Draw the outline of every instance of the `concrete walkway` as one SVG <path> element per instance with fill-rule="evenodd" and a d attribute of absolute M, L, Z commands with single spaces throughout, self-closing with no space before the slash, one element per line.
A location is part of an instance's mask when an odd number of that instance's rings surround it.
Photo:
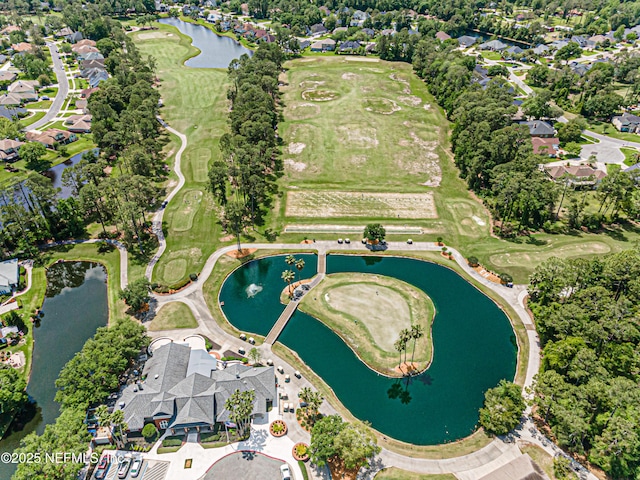
<path fill-rule="evenodd" d="M 166 198 L 164 202 L 165 206 L 160 208 L 153 217 L 152 224 L 152 228 L 158 239 L 159 247 L 156 253 L 149 262 L 146 268 L 145 275 L 150 282 L 152 278 L 153 270 L 166 248 L 166 241 L 163 230 L 162 225 L 163 216 L 167 205 L 176 195 L 185 184 L 185 178 L 181 170 L 181 157 L 187 146 L 187 136 L 177 131 L 171 127 L 159 117 L 157 117 L 162 126 L 180 139 L 181 143 L 178 151 L 175 156 L 174 167 L 174 171 L 178 178 L 178 183 Z"/>

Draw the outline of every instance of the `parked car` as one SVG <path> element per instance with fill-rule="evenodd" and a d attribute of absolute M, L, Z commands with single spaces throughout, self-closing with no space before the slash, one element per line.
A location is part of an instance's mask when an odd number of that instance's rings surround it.
<path fill-rule="evenodd" d="M 110 466 L 111 462 L 111 457 L 108 455 L 104 455 L 97 466 L 94 475 L 95 480 L 100 480 L 105 478 Z"/>
<path fill-rule="evenodd" d="M 280 469 L 282 478 L 282 480 L 291 480 L 291 476 L 290 471 L 288 464 L 284 463 L 286 464 L 281 465 Z"/>
<path fill-rule="evenodd" d="M 133 478 L 137 478 L 140 473 L 142 465 L 142 460 L 140 459 L 135 459 L 132 464 L 131 467 L 130 472 L 130 476 Z"/>
<path fill-rule="evenodd" d="M 50 97 L 46 96 L 42 96 L 41 99 L 42 100 L 50 100 Z"/>
<path fill-rule="evenodd" d="M 125 479 L 129 471 L 131 464 L 131 460 L 127 458 L 125 458 L 120 465 L 120 466 L 117 473 L 119 479 Z"/>

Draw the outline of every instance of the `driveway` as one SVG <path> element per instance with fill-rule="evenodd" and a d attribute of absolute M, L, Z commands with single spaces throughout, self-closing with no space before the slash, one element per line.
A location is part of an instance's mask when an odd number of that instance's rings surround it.
<path fill-rule="evenodd" d="M 603 136 L 598 143 L 583 145 L 580 154 L 580 158 L 587 161 L 591 156 L 595 156 L 597 162 L 608 164 L 623 164 L 625 158 L 624 154 L 620 151 L 621 144 L 617 143 L 622 141 L 615 139 L 610 139 Z M 593 132 L 584 131 L 586 135 L 591 136 Z M 616 140 L 616 142 L 611 141 Z"/>
<path fill-rule="evenodd" d="M 58 92 L 47 113 L 39 120 L 35 122 L 28 127 L 29 130 L 37 130 L 53 120 L 59 113 L 68 95 L 69 87 L 63 64 L 60 58 L 57 46 L 51 42 L 47 42 L 46 44 L 50 51 L 53 63 L 53 70 L 56 75 L 58 86 Z"/>
<path fill-rule="evenodd" d="M 249 452 L 239 452 L 226 456 L 215 463 L 209 470 L 203 478 L 203 480 L 235 480 L 239 479 L 248 480 L 281 480 L 280 467 L 284 462 L 276 460 L 259 453 Z"/>

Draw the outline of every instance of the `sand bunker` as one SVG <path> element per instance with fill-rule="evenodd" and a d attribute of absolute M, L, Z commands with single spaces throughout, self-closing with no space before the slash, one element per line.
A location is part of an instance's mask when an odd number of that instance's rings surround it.
<path fill-rule="evenodd" d="M 422 103 L 422 99 L 416 96 L 410 95 L 412 96 L 399 96 L 397 100 L 407 105 L 415 107 Z"/>
<path fill-rule="evenodd" d="M 349 72 L 345 72 L 347 73 L 343 73 L 341 77 L 344 81 L 345 80 L 351 81 L 356 79 L 360 77 L 356 74 Z"/>
<path fill-rule="evenodd" d="M 303 151 L 306 146 L 306 144 L 302 143 L 290 143 L 288 147 L 288 150 L 290 154 L 299 154 Z"/>
<path fill-rule="evenodd" d="M 369 127 L 347 126 L 339 126 L 337 129 L 339 137 L 346 138 L 348 143 L 352 146 L 359 147 L 370 148 L 378 146 L 379 142 L 377 138 L 376 129 Z"/>
<path fill-rule="evenodd" d="M 318 90 L 312 89 L 314 90 L 306 90 L 301 93 L 303 100 L 320 102 L 323 101 L 329 101 L 333 100 L 338 97 L 338 93 L 334 91 L 326 90 Z"/>
<path fill-rule="evenodd" d="M 300 172 L 304 171 L 307 167 L 306 163 L 301 162 L 297 162 L 292 159 L 285 159 L 284 162 L 285 167 L 286 167 L 296 172 Z"/>
<path fill-rule="evenodd" d="M 383 98 L 379 98 L 375 99 L 367 99 L 363 100 L 363 105 L 365 105 L 365 110 L 371 112 L 385 115 L 389 115 L 401 110 L 401 107 L 394 101 L 389 99 Z"/>

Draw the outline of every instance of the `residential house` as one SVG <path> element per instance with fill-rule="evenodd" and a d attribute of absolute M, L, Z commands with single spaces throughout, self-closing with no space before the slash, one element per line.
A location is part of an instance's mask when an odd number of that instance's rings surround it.
<path fill-rule="evenodd" d="M 593 36 L 588 38 L 587 43 L 587 48 L 593 49 L 598 47 L 601 44 L 610 39 L 603 35 L 595 35 Z"/>
<path fill-rule="evenodd" d="M 300 48 L 300 52 L 301 51 L 305 49 L 311 45 L 311 41 L 304 39 L 303 40 L 299 39 L 298 38 Z"/>
<path fill-rule="evenodd" d="M 3 54 L 0 54 L 0 64 L 4 64 L 8 59 L 8 56 Z"/>
<path fill-rule="evenodd" d="M 27 141 L 32 141 L 40 143 L 46 147 L 53 149 L 58 145 L 72 143 L 78 139 L 74 132 L 52 128 L 40 133 L 33 131 L 26 132 L 26 137 Z"/>
<path fill-rule="evenodd" d="M 17 74 L 15 72 L 11 72 L 6 70 L 2 71 L 0 71 L 0 82 L 12 82 L 17 78 Z"/>
<path fill-rule="evenodd" d="M 619 116 L 614 116 L 611 122 L 618 131 L 623 132 L 636 133 L 640 133 L 640 117 L 626 112 Z"/>
<path fill-rule="evenodd" d="M 89 88 L 81 90 L 80 94 L 80 98 L 83 99 L 87 99 L 94 93 L 100 89 L 97 88 Z"/>
<path fill-rule="evenodd" d="M 230 420 L 229 412 L 225 407 L 226 400 L 236 391 L 255 391 L 255 397 L 251 417 L 263 417 L 273 406 L 276 401 L 276 380 L 273 366 L 258 368 L 236 364 L 230 365 L 223 369 L 218 369 L 218 361 L 203 349 L 195 349 L 185 344 L 171 342 L 155 349 L 143 368 L 142 382 L 127 385 L 115 409 L 123 411 L 125 421 L 130 432 L 140 432 L 146 424 L 153 423 L 158 429 L 167 430 L 171 433 L 213 429 L 216 423 L 222 423 Z"/>
<path fill-rule="evenodd" d="M 96 47 L 96 43 L 94 40 L 88 39 L 83 39 L 79 41 L 73 46 L 87 46 Z"/>
<path fill-rule="evenodd" d="M 579 63 L 575 61 L 571 61 L 570 63 L 569 61 L 569 67 L 573 73 L 574 73 L 582 77 L 583 76 L 588 72 L 591 67 L 591 65 L 589 64 Z"/>
<path fill-rule="evenodd" d="M 5 27 L 0 31 L 0 34 L 4 35 L 8 35 L 13 32 L 21 31 L 21 29 L 19 26 L 13 25 L 9 25 Z"/>
<path fill-rule="evenodd" d="M 555 137 L 549 138 L 535 137 L 531 137 L 531 141 L 533 146 L 533 154 L 547 155 L 551 157 L 556 157 L 559 149 L 559 139 Z"/>
<path fill-rule="evenodd" d="M 504 59 L 510 60 L 514 59 L 516 55 L 519 55 L 525 52 L 524 51 L 523 49 L 517 46 L 511 46 L 504 50 L 503 55 Z"/>
<path fill-rule="evenodd" d="M 108 80 L 109 76 L 105 69 L 91 69 L 86 72 L 89 72 L 86 78 L 91 88 L 97 88 L 101 82 Z"/>
<path fill-rule="evenodd" d="M 15 258 L 0 262 L 0 294 L 4 294 L 12 292 L 18 286 L 19 280 L 19 270 L 18 259 Z M 5 332 L 3 331 L 3 336 L 6 336 Z M 15 333 L 17 333 L 16 329 Z"/>
<path fill-rule="evenodd" d="M 452 37 L 445 32 L 443 31 L 439 31 L 435 34 L 435 38 L 441 41 L 442 42 L 451 39 L 451 38 Z"/>
<path fill-rule="evenodd" d="M 314 52 L 323 52 L 336 50 L 335 49 L 336 42 L 331 39 L 325 39 L 314 43 L 310 45 L 310 50 Z"/>
<path fill-rule="evenodd" d="M 326 27 L 321 23 L 319 23 L 311 26 L 309 30 L 310 30 L 312 36 L 320 36 L 327 33 L 328 31 Z"/>
<path fill-rule="evenodd" d="M 67 127 L 70 132 L 77 133 L 90 133 L 91 127 L 92 115 L 84 114 L 80 115 L 73 115 L 66 118 L 64 123 Z"/>
<path fill-rule="evenodd" d="M 209 14 L 206 19 L 207 22 L 210 23 L 214 23 L 222 18 L 219 14 L 213 13 L 209 13 Z"/>
<path fill-rule="evenodd" d="M 466 48 L 470 47 L 476 43 L 478 39 L 475 37 L 474 37 L 466 35 L 462 36 L 457 39 L 460 46 L 464 48 Z"/>
<path fill-rule="evenodd" d="M 373 29 L 369 28 L 363 28 L 361 31 L 365 34 L 370 38 L 374 37 L 375 36 L 375 32 Z"/>
<path fill-rule="evenodd" d="M 5 139 L 0 141 L 0 160 L 7 162 L 13 162 L 19 160 L 19 148 L 25 143 L 15 140 Z"/>
<path fill-rule="evenodd" d="M 82 40 L 83 40 L 83 36 L 81 32 L 74 32 L 74 33 L 67 38 L 67 39 L 70 43 L 74 44 Z"/>
<path fill-rule="evenodd" d="M 241 11 L 242 15 L 247 16 L 249 16 L 249 7 L 247 3 L 243 3 L 242 5 L 241 3 Z"/>
<path fill-rule="evenodd" d="M 362 27 L 366 19 L 370 17 L 371 16 L 367 13 L 360 10 L 356 10 L 353 14 L 351 18 L 349 26 L 354 27 Z"/>
<path fill-rule="evenodd" d="M 65 38 L 70 37 L 74 33 L 72 29 L 68 27 L 65 27 L 60 30 L 54 34 L 55 37 L 60 38 Z"/>
<path fill-rule="evenodd" d="M 38 99 L 37 87 L 39 87 L 39 82 L 37 81 L 19 80 L 9 85 L 8 90 L 10 93 L 16 95 L 24 101 L 30 102 L 31 101 L 37 101 Z"/>
<path fill-rule="evenodd" d="M 386 36 L 394 36 L 397 32 L 393 29 L 383 29 L 380 33 L 381 35 Z"/>
<path fill-rule="evenodd" d="M 329 8 L 323 5 L 318 8 L 323 15 L 327 16 L 331 14 L 331 12 Z"/>
<path fill-rule="evenodd" d="M 353 52 L 361 47 L 361 44 L 357 41 L 345 41 L 340 44 L 339 50 L 340 52 L 349 53 Z"/>
<path fill-rule="evenodd" d="M 16 53 L 31 52 L 33 48 L 33 47 L 30 43 L 26 42 L 19 42 L 21 43 L 13 44 L 11 45 L 11 49 Z"/>
<path fill-rule="evenodd" d="M 543 44 L 539 44 L 532 50 L 534 54 L 542 56 L 546 55 L 549 52 L 550 48 L 546 45 Z"/>
<path fill-rule="evenodd" d="M 87 107 L 88 103 L 88 101 L 84 99 L 79 99 L 75 101 L 75 105 L 76 109 L 80 110 L 84 113 L 86 114 L 88 111 Z"/>
<path fill-rule="evenodd" d="M 81 62 L 87 60 L 96 60 L 100 61 L 100 60 L 104 61 L 104 57 L 101 53 L 97 52 L 91 52 L 83 54 L 77 56 L 79 62 L 80 61 Z"/>
<path fill-rule="evenodd" d="M 104 63 L 104 59 L 95 59 L 93 60 L 83 60 L 80 64 L 80 71 L 87 70 L 93 68 L 105 69 Z"/>
<path fill-rule="evenodd" d="M 554 49 L 559 50 L 569 44 L 569 41 L 565 40 L 558 40 L 554 41 L 550 44 Z"/>
<path fill-rule="evenodd" d="M 11 334 L 18 334 L 19 330 L 17 326 L 6 326 L 8 327 L 4 327 L 0 328 L 0 345 L 8 343 L 7 342 L 7 337 Z"/>
<path fill-rule="evenodd" d="M 22 98 L 15 94 L 9 93 L 0 96 L 0 106 L 11 107 L 16 106 L 16 107 L 21 105 L 22 103 Z"/>
<path fill-rule="evenodd" d="M 507 49 L 508 45 L 504 43 L 499 40 L 493 40 L 486 42 L 478 46 L 478 49 L 483 50 L 488 50 L 498 52 L 500 52 Z"/>
<path fill-rule="evenodd" d="M 572 42 L 577 43 L 580 47 L 581 48 L 585 48 L 587 47 L 587 43 L 588 41 L 586 37 L 582 36 L 575 35 L 570 38 L 570 42 Z"/>
<path fill-rule="evenodd" d="M 348 32 L 348 28 L 346 27 L 338 27 L 334 29 L 332 33 L 335 34 L 342 32 Z"/>
<path fill-rule="evenodd" d="M 12 107 L 0 106 L 0 117 L 12 120 L 19 118 L 19 117 L 27 114 L 28 110 L 24 108 Z"/>
<path fill-rule="evenodd" d="M 98 48 L 94 46 L 88 45 L 80 45 L 76 44 L 71 48 L 72 52 L 78 55 L 82 55 L 91 52 L 99 52 Z"/>
<path fill-rule="evenodd" d="M 604 171 L 587 165 L 583 165 L 565 166 L 561 165 L 551 167 L 545 166 L 544 170 L 551 180 L 556 181 L 561 180 L 565 180 L 570 184 L 576 186 L 594 186 L 600 182 L 608 174 Z"/>
<path fill-rule="evenodd" d="M 547 138 L 553 138 L 555 135 L 555 130 L 553 126 L 547 122 L 540 120 L 531 120 L 533 121 L 520 122 L 524 125 L 528 125 L 530 136 L 534 137 Z"/>

